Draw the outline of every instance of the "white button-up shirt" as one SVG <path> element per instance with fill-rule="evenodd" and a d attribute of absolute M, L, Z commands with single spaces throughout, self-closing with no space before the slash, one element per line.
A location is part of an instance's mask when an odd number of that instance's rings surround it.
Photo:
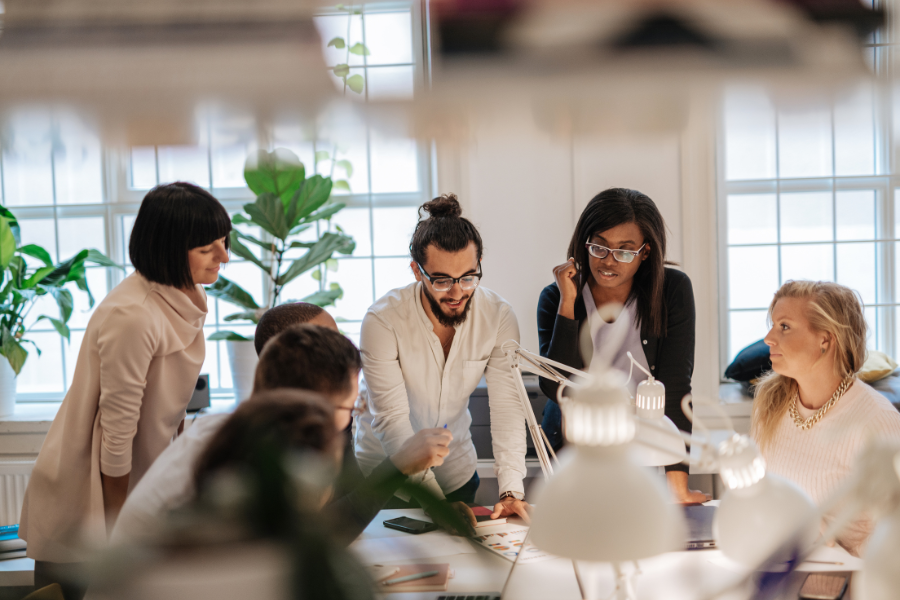
<path fill-rule="evenodd" d="M 387 456 L 396 453 L 404 442 L 422 429 L 448 426 L 453 438 L 443 464 L 415 477 L 440 497 L 465 485 L 475 472 L 477 457 L 470 433 L 471 418 L 468 408 L 469 397 L 484 375 L 488 386 L 492 439 L 499 490 L 524 493 L 526 443 L 524 414 L 509 364 L 501 346 L 507 339 L 519 340 L 518 324 L 511 307 L 501 296 L 480 286 L 472 295 L 467 319 L 458 326 L 446 361 L 440 342 L 422 305 L 421 282 L 390 291 L 370 308 L 362 323 L 360 346 L 369 407 L 359 418 L 355 443 L 356 455 L 362 471 L 368 474 Z"/>

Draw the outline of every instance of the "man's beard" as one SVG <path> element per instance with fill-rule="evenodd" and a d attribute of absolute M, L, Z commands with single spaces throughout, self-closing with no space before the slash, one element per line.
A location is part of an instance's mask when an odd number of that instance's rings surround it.
<path fill-rule="evenodd" d="M 440 324 L 446 327 L 455 327 L 461 324 L 466 320 L 469 309 L 471 305 L 471 294 L 462 297 L 460 300 L 466 300 L 463 310 L 458 314 L 454 316 L 448 316 L 443 310 L 439 301 L 432 297 L 427 287 L 423 285 L 423 290 L 431 308 L 433 313 L 438 320 Z"/>

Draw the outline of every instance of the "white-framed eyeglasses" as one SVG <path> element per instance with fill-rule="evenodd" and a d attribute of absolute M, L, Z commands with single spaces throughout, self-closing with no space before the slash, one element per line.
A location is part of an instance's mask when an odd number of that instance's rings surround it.
<path fill-rule="evenodd" d="M 644 244 L 636 251 L 620 249 L 611 249 L 607 247 L 587 241 L 585 246 L 591 256 L 601 259 L 606 258 L 611 252 L 615 261 L 623 263 L 632 263 L 636 257 L 639 256 L 643 249 L 648 244 Z"/>

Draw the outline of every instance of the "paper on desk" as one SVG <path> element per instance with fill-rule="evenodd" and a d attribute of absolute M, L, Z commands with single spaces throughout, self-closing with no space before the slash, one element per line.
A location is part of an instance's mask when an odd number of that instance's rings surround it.
<path fill-rule="evenodd" d="M 476 549 L 464 538 L 450 535 L 442 532 L 434 532 L 424 534 L 357 540 L 349 547 L 364 564 L 373 564 L 377 562 L 390 562 L 402 560 L 432 558 L 461 554 L 476 553 Z"/>
<path fill-rule="evenodd" d="M 485 526 L 472 540 L 509 561 L 515 561 L 520 552 L 524 553 L 519 560 L 519 564 L 538 562 L 552 559 L 556 557 L 540 550 L 529 541 L 524 541 L 530 529 L 526 526 L 509 523 L 496 526 Z"/>
<path fill-rule="evenodd" d="M 863 563 L 862 559 L 851 555 L 843 548 L 839 546 L 831 547 L 824 546 L 819 548 L 808 557 L 806 562 L 801 563 L 796 570 L 804 572 L 849 571 L 857 571 L 862 569 Z M 721 567 L 724 567 L 736 572 L 747 572 L 747 567 L 730 559 L 719 552 L 710 553 L 709 562 Z"/>

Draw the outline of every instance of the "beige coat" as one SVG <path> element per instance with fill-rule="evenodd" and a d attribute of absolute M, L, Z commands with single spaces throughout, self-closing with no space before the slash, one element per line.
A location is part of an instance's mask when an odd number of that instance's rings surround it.
<path fill-rule="evenodd" d="M 26 492 L 20 524 L 20 536 L 28 541 L 27 555 L 40 561 L 69 562 L 85 560 L 84 545 L 106 541 L 101 473 L 114 477 L 130 474 L 129 492 L 170 442 L 184 415 L 205 357 L 205 342 L 203 330 L 207 310 L 198 308 L 187 295 L 173 287 L 152 283 L 136 272 L 111 291 L 91 316 L 78 357 L 73 381 L 42 446 Z"/>

